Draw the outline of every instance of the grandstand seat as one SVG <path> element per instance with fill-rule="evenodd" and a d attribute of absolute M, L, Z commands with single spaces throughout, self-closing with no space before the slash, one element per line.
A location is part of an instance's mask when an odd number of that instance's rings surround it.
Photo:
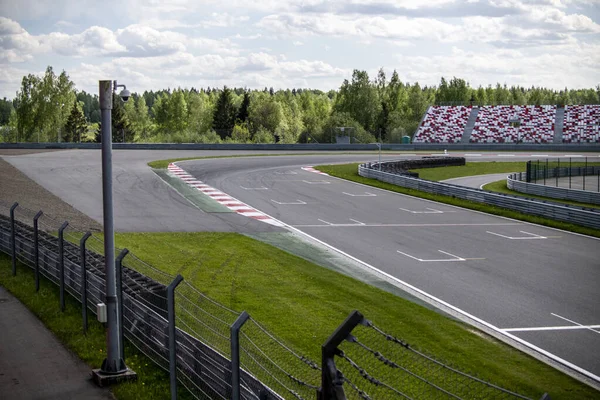
<path fill-rule="evenodd" d="M 471 111 L 471 107 L 461 106 L 431 106 L 427 112 L 413 139 L 413 143 L 457 143 L 461 141 Z"/>
<path fill-rule="evenodd" d="M 510 106 L 484 106 L 480 108 L 470 140 L 473 143 L 552 143 L 554 136 L 554 127 L 556 115 L 556 106 L 549 105 L 537 106 L 526 106 L 512 105 Z M 513 121 L 518 123 L 513 125 Z"/>
<path fill-rule="evenodd" d="M 565 106 L 565 114 L 563 132 L 563 143 L 600 143 L 600 105 L 572 105 L 570 106 Z"/>

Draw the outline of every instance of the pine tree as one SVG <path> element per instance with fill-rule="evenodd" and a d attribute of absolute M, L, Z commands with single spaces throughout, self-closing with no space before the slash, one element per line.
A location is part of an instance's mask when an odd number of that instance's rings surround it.
<path fill-rule="evenodd" d="M 62 140 L 65 142 L 72 142 L 77 141 L 81 142 L 81 136 L 85 131 L 87 127 L 87 122 L 83 113 L 78 104 L 77 100 L 75 100 L 70 114 L 67 120 L 63 133 Z"/>
<path fill-rule="evenodd" d="M 213 118 L 213 128 L 219 135 L 223 139 L 231 136 L 231 133 L 234 126 L 236 111 L 232 101 L 230 89 L 224 86 L 224 88 L 220 93 L 215 108 Z"/>
<path fill-rule="evenodd" d="M 243 100 L 237 115 L 237 121 L 240 122 L 246 122 L 246 121 L 248 117 L 248 111 L 250 104 L 250 97 L 249 93 L 245 90 Z"/>

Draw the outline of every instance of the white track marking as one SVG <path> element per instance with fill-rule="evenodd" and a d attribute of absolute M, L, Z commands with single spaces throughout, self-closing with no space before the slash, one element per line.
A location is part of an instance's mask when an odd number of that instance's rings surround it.
<path fill-rule="evenodd" d="M 321 180 L 319 181 L 312 181 L 302 180 L 302 182 L 309 184 L 329 184 L 332 182 L 328 181 Z"/>
<path fill-rule="evenodd" d="M 482 260 L 486 258 L 463 258 L 450 253 L 446 252 L 442 250 L 438 250 L 438 252 L 445 254 L 454 258 L 448 259 L 421 259 L 408 254 L 401 251 L 397 250 L 397 252 L 408 257 L 418 261 L 421 262 L 454 262 L 459 261 L 478 260 Z"/>
<path fill-rule="evenodd" d="M 412 213 L 413 214 L 435 214 L 452 213 L 457 211 L 443 211 L 431 208 L 424 208 L 427 210 L 431 210 L 429 211 L 415 211 L 402 208 L 399 208 L 400 210 Z"/>
<path fill-rule="evenodd" d="M 271 199 L 271 201 L 279 205 L 306 205 L 307 203 L 303 201 L 299 200 L 298 200 L 294 202 L 280 202 L 273 199 Z"/>
<path fill-rule="evenodd" d="M 358 263 L 395 283 L 404 290 L 422 300 L 436 307 L 446 311 L 456 313 L 455 315 L 460 316 L 462 320 L 480 328 L 484 328 L 495 333 L 497 338 L 505 338 L 512 342 L 513 347 L 515 342 L 539 354 L 539 357 L 546 357 L 561 364 L 566 367 L 595 381 L 600 383 L 600 377 L 525 340 L 508 332 L 503 331 L 494 325 L 465 311 L 406 282 L 398 278 L 378 269 L 371 265 L 333 246 L 298 229 L 282 222 L 286 226 L 292 230 Z"/>
<path fill-rule="evenodd" d="M 366 225 L 366 224 L 354 219 L 350 219 L 350 220 L 355 222 L 356 223 L 360 225 Z"/>
<path fill-rule="evenodd" d="M 365 226 L 367 225 L 359 221 L 357 221 L 353 219 L 349 219 L 349 220 L 355 222 L 351 224 L 335 224 L 321 219 L 317 219 L 327 225 L 315 225 L 318 226 L 322 226 L 341 227 L 346 227 L 361 226 Z"/>
<path fill-rule="evenodd" d="M 561 316 L 554 313 L 551 313 L 551 315 L 571 323 L 577 326 L 584 327 L 589 330 L 595 333 L 600 334 L 600 331 L 597 331 L 589 327 L 587 327 L 574 321 Z"/>
<path fill-rule="evenodd" d="M 513 154 L 498 154 L 495 156 L 500 157 L 515 157 L 515 155 Z"/>
<path fill-rule="evenodd" d="M 415 223 L 407 224 L 396 224 L 392 223 L 388 224 L 384 223 L 373 223 L 371 224 L 364 224 L 360 226 L 369 227 L 445 227 L 468 226 L 510 226 L 521 225 L 518 223 L 499 223 L 495 224 L 483 223 L 462 223 L 440 224 L 419 224 Z M 293 225 L 296 227 L 321 227 L 336 226 L 338 225 L 326 223 L 329 225 L 303 224 Z M 319 219 L 319 221 L 326 222 L 320 219 Z"/>
<path fill-rule="evenodd" d="M 577 325 L 573 326 L 562 326 L 540 327 L 516 328 L 510 328 L 502 329 L 502 331 L 507 332 L 527 332 L 548 331 L 574 330 L 589 329 L 596 329 L 600 328 L 600 325 L 591 325 L 587 326 L 583 325 Z"/>
<path fill-rule="evenodd" d="M 463 155 L 466 157 L 480 157 L 483 155 L 481 154 L 467 154 L 469 153 Z"/>
<path fill-rule="evenodd" d="M 555 238 L 560 238 L 560 236 L 543 236 L 523 231 L 519 231 L 519 232 L 530 236 L 513 237 L 509 236 L 508 236 L 493 232 L 489 231 L 485 231 L 487 233 L 507 239 L 512 240 L 537 240 Z"/>
<path fill-rule="evenodd" d="M 577 158 L 579 157 L 580 158 L 585 156 L 581 155 L 572 155 L 566 154 L 561 157 L 570 158 Z"/>
<path fill-rule="evenodd" d="M 269 188 L 265 187 L 248 188 L 248 187 L 241 186 L 239 187 L 245 190 L 269 190 Z"/>
<path fill-rule="evenodd" d="M 341 192 L 344 194 L 353 197 L 376 197 L 377 195 L 372 193 L 366 192 L 364 193 L 366 194 L 353 194 L 345 192 Z"/>

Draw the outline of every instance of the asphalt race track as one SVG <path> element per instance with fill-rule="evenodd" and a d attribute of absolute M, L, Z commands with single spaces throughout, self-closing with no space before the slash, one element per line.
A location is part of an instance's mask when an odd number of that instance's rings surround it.
<path fill-rule="evenodd" d="M 303 170 L 304 166 L 343 162 L 374 161 L 377 154 L 304 155 L 268 157 L 206 159 L 182 162 L 177 164 L 198 179 L 285 223 L 288 228 L 279 228 L 232 213 L 207 213 L 200 211 L 163 182 L 146 165 L 146 161 L 176 157 L 220 155 L 224 152 L 182 151 L 113 151 L 115 228 L 122 231 L 220 231 L 265 232 L 284 229 L 300 231 L 398 280 L 400 286 L 410 286 L 497 330 L 563 359 L 599 382 L 600 370 L 600 242 L 596 239 L 423 200 L 376 189 Z M 98 221 L 102 221 L 102 201 L 100 181 L 100 152 L 93 149 L 44 153 L 4 158 L 51 192 Z M 513 161 L 540 156 L 481 154 L 467 156 L 469 160 L 500 159 Z M 415 156 L 403 154 L 383 158 L 411 158 Z"/>

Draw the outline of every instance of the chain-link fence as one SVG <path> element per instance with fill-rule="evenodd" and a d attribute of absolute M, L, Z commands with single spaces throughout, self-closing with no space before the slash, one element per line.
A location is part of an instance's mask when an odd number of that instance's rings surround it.
<path fill-rule="evenodd" d="M 320 364 L 301 354 L 245 313 L 240 314 L 211 299 L 190 285 L 152 266 L 125 250 L 117 250 L 117 279 L 120 334 L 162 368 L 168 371 L 198 399 L 326 399 L 431 398 L 527 398 L 466 374 L 420 351 L 380 329 L 357 313 L 337 330 L 323 347 L 323 358 Z M 36 285 L 40 274 L 59 286 L 62 309 L 64 296 L 69 294 L 81 301 L 84 333 L 87 325 L 87 311 L 95 313 L 97 304 L 105 301 L 104 243 L 100 237 L 92 235 L 42 213 L 0 202 L 0 250 L 12 256 L 14 274 L 17 260 L 36 270 Z"/>

